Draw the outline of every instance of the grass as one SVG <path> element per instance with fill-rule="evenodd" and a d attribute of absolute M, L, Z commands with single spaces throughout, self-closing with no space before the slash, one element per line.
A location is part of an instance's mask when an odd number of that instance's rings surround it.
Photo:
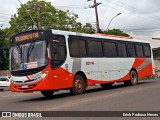
<path fill-rule="evenodd" d="M 160 76 L 159 76 L 155 74 L 155 75 L 148 77 L 138 79 L 140 80 L 151 80 L 160 78 Z"/>

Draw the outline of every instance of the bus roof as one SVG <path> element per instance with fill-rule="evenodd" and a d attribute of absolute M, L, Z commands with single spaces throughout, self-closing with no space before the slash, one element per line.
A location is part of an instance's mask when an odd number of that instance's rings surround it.
<path fill-rule="evenodd" d="M 149 41 L 141 40 L 134 39 L 129 37 L 118 36 L 114 35 L 100 34 L 102 33 L 90 34 L 80 33 L 68 31 L 56 30 L 52 29 L 52 33 L 54 34 L 69 35 L 81 36 L 86 37 L 102 38 L 105 39 L 117 40 L 124 41 L 128 41 L 133 42 L 131 41 L 136 42 L 151 43 Z"/>
<path fill-rule="evenodd" d="M 115 35 L 107 34 L 100 33 L 96 33 L 96 35 L 103 36 L 111 37 L 118 38 L 133 39 L 132 37 L 119 36 Z"/>

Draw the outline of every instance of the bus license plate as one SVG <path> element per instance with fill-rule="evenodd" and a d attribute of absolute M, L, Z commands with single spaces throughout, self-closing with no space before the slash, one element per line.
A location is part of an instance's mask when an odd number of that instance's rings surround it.
<path fill-rule="evenodd" d="M 22 88 L 28 88 L 28 85 L 22 85 Z"/>

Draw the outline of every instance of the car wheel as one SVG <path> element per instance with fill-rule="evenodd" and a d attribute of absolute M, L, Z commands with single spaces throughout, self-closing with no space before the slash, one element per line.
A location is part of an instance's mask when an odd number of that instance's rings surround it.
<path fill-rule="evenodd" d="M 0 91 L 4 91 L 4 89 L 0 89 Z"/>

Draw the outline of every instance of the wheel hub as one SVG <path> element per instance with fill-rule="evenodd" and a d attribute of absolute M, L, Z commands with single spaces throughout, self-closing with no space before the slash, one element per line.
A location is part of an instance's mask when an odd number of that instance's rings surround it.
<path fill-rule="evenodd" d="M 132 73 L 131 78 L 132 82 L 135 83 L 137 82 L 137 77 L 135 73 Z"/>
<path fill-rule="evenodd" d="M 81 91 L 82 89 L 82 84 L 81 80 L 77 79 L 75 82 L 75 87 L 77 91 Z"/>

